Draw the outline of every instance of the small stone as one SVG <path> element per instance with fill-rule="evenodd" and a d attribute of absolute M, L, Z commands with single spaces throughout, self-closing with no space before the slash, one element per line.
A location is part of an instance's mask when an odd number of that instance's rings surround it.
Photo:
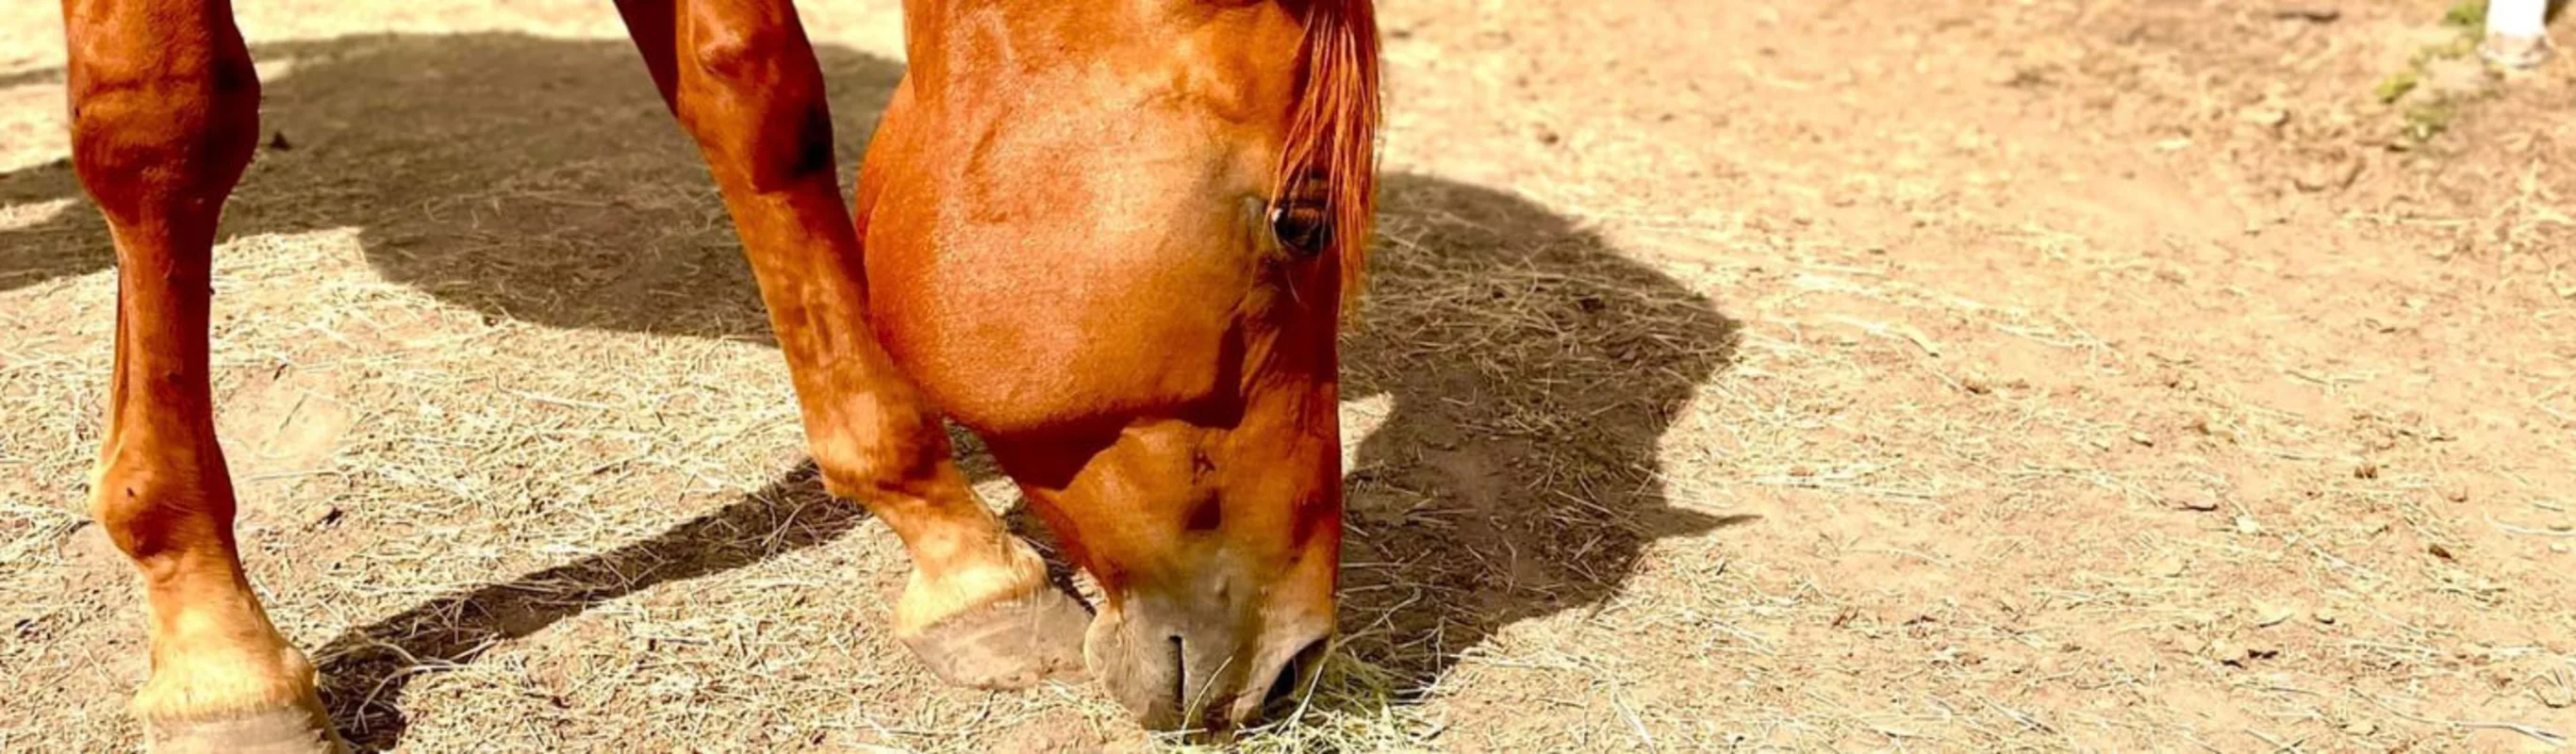
<path fill-rule="evenodd" d="M 2377 479 L 2380 475 L 2381 468 L 2374 462 L 2365 460 L 2357 464 L 2353 470 L 2354 477 L 2361 479 Z"/>
<path fill-rule="evenodd" d="M 2289 114 L 2286 110 L 2276 107 L 2258 105 L 2239 110 L 2238 119 L 2248 124 L 2266 127 L 2279 127 L 2289 119 Z"/>
<path fill-rule="evenodd" d="M 2179 509 L 2203 512 L 2214 511 L 2219 508 L 2220 502 L 2216 496 L 2206 491 L 2193 489 L 2173 493 L 2166 498 L 2167 504 Z"/>
<path fill-rule="evenodd" d="M 1961 377 L 1960 383 L 1963 388 L 1974 394 L 1983 395 L 1990 394 L 1993 390 L 1993 383 L 1983 375 L 1974 373 Z"/>
<path fill-rule="evenodd" d="M 2311 164 L 2292 178 L 2294 186 L 2302 191 L 2315 192 L 2349 187 L 2356 181 L 2364 166 L 2360 159 L 2349 159 L 2338 162 Z"/>
<path fill-rule="evenodd" d="M 2235 530 L 2240 534 L 2247 535 L 2255 535 L 2261 533 L 2261 527 L 2252 517 L 2244 515 L 2235 516 L 2234 523 Z"/>
<path fill-rule="evenodd" d="M 2428 553 L 2447 561 L 2455 560 L 2453 553 L 2445 546 L 2437 542 L 2438 543 L 2428 543 L 2426 548 Z"/>
<path fill-rule="evenodd" d="M 2142 432 L 2132 432 L 2129 436 L 2130 440 L 2138 445 L 2151 447 L 2155 445 L 2154 439 L 2150 436 Z"/>
<path fill-rule="evenodd" d="M 2342 726 L 2343 732 L 2355 736 L 2368 736 L 2373 734 L 2378 730 L 2374 724 L 2366 721 L 2356 721 Z"/>
<path fill-rule="evenodd" d="M 2458 483 L 2452 483 L 2444 486 L 2441 493 L 2445 499 L 2455 503 L 2466 502 L 2470 497 L 2470 492 L 2466 486 Z"/>
<path fill-rule="evenodd" d="M 2258 636 L 2249 639 L 2245 645 L 2244 652 L 2245 659 L 2249 660 L 2270 659 L 2278 657 L 2281 651 L 2279 644 L 2264 637 Z"/>
<path fill-rule="evenodd" d="M 2274 626 L 2288 621 L 2295 617 L 2299 611 L 2298 607 L 2293 604 L 2274 604 L 2260 607 L 2257 614 L 2257 625 L 2264 627 Z"/>
<path fill-rule="evenodd" d="M 2147 565 L 2147 572 L 2152 575 L 2168 578 L 2177 577 L 2183 574 L 2187 568 L 2187 563 L 2179 555 L 2167 554 L 2158 557 Z"/>
<path fill-rule="evenodd" d="M 2339 620 L 2339 614 L 2331 608 L 2321 608 L 2314 611 L 2313 616 L 2316 621 L 2322 624 L 2331 625 L 2335 623 Z"/>

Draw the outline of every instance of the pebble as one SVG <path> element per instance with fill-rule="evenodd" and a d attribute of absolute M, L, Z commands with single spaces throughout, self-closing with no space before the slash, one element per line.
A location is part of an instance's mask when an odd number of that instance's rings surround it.
<path fill-rule="evenodd" d="M 2170 493 L 2166 499 L 2168 505 L 2175 508 L 2205 512 L 2217 510 L 2220 506 L 2218 498 L 2213 494 L 2203 490 L 2189 489 Z"/>
<path fill-rule="evenodd" d="M 2315 164 L 2300 172 L 2293 179 L 2294 186 L 2303 191 L 2313 192 L 2350 187 L 2356 180 L 2363 168 L 2363 162 L 2357 159 L 2338 162 Z"/>
<path fill-rule="evenodd" d="M 2180 556 L 2167 554 L 2159 557 L 2148 564 L 2147 569 L 2151 575 L 2169 578 L 2181 576 L 2186 570 L 2188 565 Z"/>
<path fill-rule="evenodd" d="M 2289 120 L 2289 114 L 2285 109 L 2268 106 L 2254 106 L 2239 110 L 2238 119 L 2248 124 L 2269 127 L 2277 127 Z"/>
<path fill-rule="evenodd" d="M 2271 659 L 2279 656 L 2281 652 L 2281 646 L 2275 641 L 2258 636 L 2249 639 L 2245 647 L 2244 657 L 2248 660 L 2261 659 Z"/>

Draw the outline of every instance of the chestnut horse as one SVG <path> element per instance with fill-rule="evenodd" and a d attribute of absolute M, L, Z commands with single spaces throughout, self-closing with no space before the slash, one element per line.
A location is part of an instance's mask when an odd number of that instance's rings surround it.
<path fill-rule="evenodd" d="M 1374 197 L 1377 43 L 1371 0 L 906 0 L 907 71 L 866 153 L 852 211 L 840 195 L 821 73 L 790 0 L 618 0 L 617 7 L 667 105 L 698 145 L 734 221 L 792 377 L 811 454 L 833 495 L 860 501 L 903 539 L 915 569 L 894 610 L 894 634 L 944 680 L 981 687 L 1015 687 L 1084 668 L 1151 728 L 1222 728 L 1257 720 L 1267 702 L 1311 677 L 1333 631 L 1342 498 L 1336 397 L 1339 312 L 1360 271 Z M 118 262 L 117 324 L 105 443 L 92 490 L 96 520 L 143 574 L 152 672 L 133 702 L 150 747 L 162 751 L 324 751 L 344 748 L 317 698 L 314 667 L 273 626 L 245 578 L 232 530 L 236 501 L 214 429 L 209 370 L 210 259 L 220 208 L 254 154 L 260 85 L 226 0 L 64 0 L 75 171 L 111 226 Z M 976 431 L 1106 598 L 1095 615 L 1052 585 L 1038 556 L 979 501 L 954 463 L 942 417 Z"/>

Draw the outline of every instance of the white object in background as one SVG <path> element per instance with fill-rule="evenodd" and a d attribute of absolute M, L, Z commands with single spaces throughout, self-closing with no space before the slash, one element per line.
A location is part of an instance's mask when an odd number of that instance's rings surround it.
<path fill-rule="evenodd" d="M 2479 48 L 2480 56 L 2495 64 L 2511 68 L 2530 68 L 2549 58 L 2551 46 L 2546 34 L 2545 19 L 2550 0 L 2490 0 L 2486 21 L 2486 38 Z"/>

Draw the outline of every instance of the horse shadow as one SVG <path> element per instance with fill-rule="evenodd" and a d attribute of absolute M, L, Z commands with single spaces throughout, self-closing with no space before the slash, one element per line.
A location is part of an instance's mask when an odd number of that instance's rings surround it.
<path fill-rule="evenodd" d="M 1628 258 L 1565 218 L 1505 192 L 1422 175 L 1389 175 L 1383 187 L 1381 228 L 1362 314 L 1344 339 L 1344 393 L 1357 433 L 1373 423 L 1348 469 L 1342 646 L 1356 661 L 1391 672 L 1401 704 L 1506 625 L 1600 605 L 1620 590 L 1649 543 L 1748 521 L 1669 506 L 1656 446 L 1699 385 L 1732 362 L 1737 326 L 1685 286 Z M 766 332 L 764 313 L 717 195 L 625 41 L 567 41 L 489 32 L 449 36 L 367 36 L 258 46 L 266 70 L 263 151 L 226 211 L 226 237 L 356 226 L 368 262 L 385 277 L 487 315 L 551 326 L 726 337 Z M 824 494 L 809 463 L 739 501 L 641 542 L 448 596 L 346 631 L 313 653 L 326 678 L 325 699 L 353 743 L 389 749 L 406 731 L 403 690 L 423 669 L 472 662 L 489 648 L 642 589 L 752 565 L 787 551 L 830 543 L 863 523 L 863 513 Z M 102 218 L 83 200 L 34 225 L 0 232 L 0 291 L 109 268 L 114 260 Z M 841 155 L 854 160 L 901 72 L 898 63 L 828 45 L 817 51 L 829 80 Z M 0 174 L 0 207 L 81 196 L 66 163 Z M 996 473 L 985 458 L 964 460 L 981 479 Z"/>

